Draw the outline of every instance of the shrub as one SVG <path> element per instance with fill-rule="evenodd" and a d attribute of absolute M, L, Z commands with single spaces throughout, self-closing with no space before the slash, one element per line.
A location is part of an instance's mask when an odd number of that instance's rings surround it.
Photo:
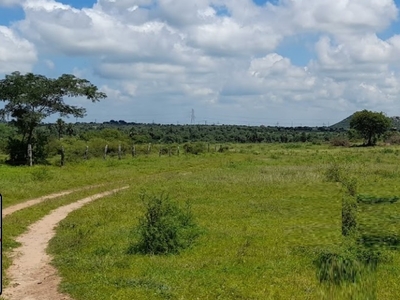
<path fill-rule="evenodd" d="M 206 152 L 206 146 L 205 144 L 201 142 L 196 142 L 198 143 L 185 143 L 183 146 L 184 149 L 186 153 L 197 154 L 195 155 L 200 154 Z"/>
<path fill-rule="evenodd" d="M 348 139 L 347 138 L 338 136 L 339 137 L 335 137 L 330 140 L 330 144 L 333 146 L 339 146 L 346 147 L 350 147 L 350 143 Z"/>
<path fill-rule="evenodd" d="M 199 233 L 198 228 L 194 222 L 189 204 L 183 209 L 176 203 L 170 200 L 170 198 L 162 194 L 158 197 L 155 196 L 149 197 L 142 195 L 142 200 L 145 206 L 145 213 L 140 219 L 138 229 L 139 239 L 137 243 L 130 246 L 127 253 L 134 254 L 132 253 L 151 254 L 155 255 L 162 254 L 175 254 L 191 246 Z"/>
<path fill-rule="evenodd" d="M 397 132 L 389 132 L 385 137 L 385 142 L 392 145 L 399 145 L 400 143 L 400 134 Z"/>
<path fill-rule="evenodd" d="M 225 145 L 221 145 L 218 150 L 219 153 L 223 153 L 229 151 L 229 146 Z"/>

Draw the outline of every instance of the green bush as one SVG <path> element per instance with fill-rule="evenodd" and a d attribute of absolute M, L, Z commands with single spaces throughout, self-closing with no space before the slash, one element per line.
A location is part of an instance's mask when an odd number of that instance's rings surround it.
<path fill-rule="evenodd" d="M 182 250 L 191 246 L 199 234 L 198 228 L 194 222 L 190 206 L 187 204 L 185 208 L 181 208 L 178 204 L 170 200 L 170 197 L 162 195 L 158 197 L 155 196 L 149 197 L 142 195 L 142 200 L 145 207 L 145 212 L 139 221 L 138 232 L 139 238 L 137 243 L 131 245 L 128 250 L 128 253 L 132 254 L 136 253 L 157 255 L 162 254 L 177 254 Z"/>
<path fill-rule="evenodd" d="M 196 154 L 196 155 L 199 154 L 206 152 L 206 147 L 205 143 L 199 142 L 195 142 L 197 143 L 185 143 L 183 146 L 185 153 Z"/>
<path fill-rule="evenodd" d="M 338 136 L 331 139 L 330 140 L 330 144 L 333 146 L 339 146 L 346 147 L 350 147 L 350 143 L 348 139 L 344 137 L 340 136 Z"/>

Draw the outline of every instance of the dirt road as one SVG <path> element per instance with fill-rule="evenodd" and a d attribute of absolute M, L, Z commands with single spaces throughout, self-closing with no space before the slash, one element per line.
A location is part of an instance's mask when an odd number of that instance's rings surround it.
<path fill-rule="evenodd" d="M 27 232 L 16 239 L 23 244 L 12 253 L 13 263 L 7 271 L 7 273 L 11 281 L 8 287 L 4 289 L 2 296 L 6 299 L 11 300 L 70 300 L 71 298 L 58 292 L 58 287 L 60 280 L 54 267 L 50 265 L 51 257 L 45 252 L 48 244 L 55 234 L 55 228 L 61 220 L 62 220 L 71 212 L 82 207 L 84 205 L 95 200 L 128 188 L 127 186 L 121 188 L 93 195 L 70 204 L 58 208 L 53 211 L 42 219 L 30 226 Z"/>
<path fill-rule="evenodd" d="M 17 211 L 34 205 L 42 202 L 49 199 L 52 199 L 67 195 L 68 195 L 75 192 L 99 187 L 104 186 L 104 184 L 97 184 L 99 185 L 94 185 L 63 191 L 51 194 L 37 198 L 26 201 L 3 209 L 2 212 L 3 218 L 6 216 L 11 214 Z"/>

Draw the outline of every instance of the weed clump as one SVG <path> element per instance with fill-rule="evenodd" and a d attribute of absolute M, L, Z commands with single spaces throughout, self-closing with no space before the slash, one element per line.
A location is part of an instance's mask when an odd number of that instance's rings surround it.
<path fill-rule="evenodd" d="M 313 261 L 317 268 L 317 277 L 321 283 L 325 282 L 331 284 L 340 285 L 345 282 L 349 282 L 354 283 L 359 277 L 361 273 L 362 267 L 360 263 L 355 256 L 351 252 L 337 251 L 331 251 L 325 250 L 318 253 L 317 258 Z"/>
<path fill-rule="evenodd" d="M 183 146 L 185 153 L 190 154 L 194 154 L 196 155 L 207 152 L 206 151 L 206 146 L 204 143 L 200 142 L 195 142 L 197 143 L 185 143 Z"/>
<path fill-rule="evenodd" d="M 190 205 L 187 203 L 185 208 L 182 208 L 168 197 L 162 194 L 158 196 L 147 197 L 142 194 L 142 200 L 145 206 L 145 214 L 140 218 L 137 230 L 139 237 L 138 242 L 130 246 L 127 253 L 132 254 L 136 253 L 156 255 L 165 254 L 177 254 L 182 250 L 191 246 L 199 234 L 199 227 L 195 224 Z"/>
<path fill-rule="evenodd" d="M 357 203 L 353 197 L 348 197 L 344 196 L 342 200 L 342 235 L 344 236 L 348 236 L 356 232 L 357 226 Z"/>
<path fill-rule="evenodd" d="M 340 166 L 336 163 L 331 163 L 325 171 L 325 177 L 328 182 L 341 182 L 342 178 L 342 172 L 343 172 Z"/>

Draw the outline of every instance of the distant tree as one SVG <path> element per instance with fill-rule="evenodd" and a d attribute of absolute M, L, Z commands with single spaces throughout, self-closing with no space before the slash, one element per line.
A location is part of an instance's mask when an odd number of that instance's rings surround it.
<path fill-rule="evenodd" d="M 392 123 L 391 119 L 387 117 L 381 112 L 381 113 L 364 110 L 355 113 L 352 118 L 350 122 L 350 128 L 356 130 L 365 140 L 364 144 L 368 146 L 372 146 L 376 144 L 377 138 L 378 137 L 386 132 L 391 127 Z"/>
<path fill-rule="evenodd" d="M 42 75 L 38 75 L 30 73 L 23 75 L 19 72 L 14 72 L 4 77 L 6 78 L 0 81 L 0 101 L 6 102 L 4 108 L 0 109 L 0 117 L 12 116 L 12 123 L 17 129 L 20 137 L 10 139 L 8 143 L 8 148 L 11 163 L 24 163 L 27 159 L 26 149 L 28 144 L 32 144 L 32 147 L 42 139 L 35 138 L 35 130 L 44 119 L 58 112 L 61 117 L 72 115 L 77 118 L 84 116 L 86 112 L 85 108 L 69 105 L 64 102 L 64 97 L 76 97 L 81 96 L 85 97 L 93 102 L 106 98 L 106 94 L 98 91 L 97 87 L 92 84 L 87 80 L 77 78 L 72 75 L 65 74 L 56 79 L 48 78 Z M 33 154 L 35 158 L 35 150 Z"/>

